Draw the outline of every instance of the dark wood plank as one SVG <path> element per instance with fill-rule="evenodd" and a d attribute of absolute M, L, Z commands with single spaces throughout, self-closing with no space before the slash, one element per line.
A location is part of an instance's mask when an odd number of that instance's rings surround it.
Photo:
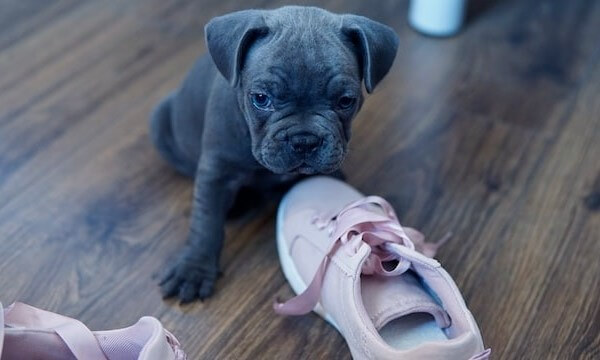
<path fill-rule="evenodd" d="M 222 264 L 225 274 L 214 297 L 205 302 L 184 306 L 161 299 L 154 277 L 183 244 L 187 231 L 192 182 L 179 176 L 160 160 L 147 138 L 147 115 L 159 98 L 177 85 L 198 55 L 204 51 L 203 25 L 213 16 L 242 8 L 237 1 L 42 1 L 0 0 L 0 279 L 0 300 L 5 304 L 18 300 L 79 318 L 96 330 L 130 325 L 143 315 L 156 315 L 178 336 L 192 359 L 349 358 L 342 336 L 315 315 L 284 319 L 271 313 L 272 300 L 292 295 L 280 271 L 273 238 L 275 203 L 229 224 Z M 401 35 L 401 49 L 390 75 L 368 100 L 355 124 L 350 156 L 344 167 L 351 183 L 366 193 L 382 194 L 394 203 L 405 224 L 420 228 L 433 239 L 452 229 L 456 235 L 438 256 L 456 280 L 497 359 L 594 359 L 600 357 L 600 160 L 600 42 L 600 3 L 592 1 L 546 2 L 526 1 L 490 2 L 458 37 L 434 40 L 415 33 L 406 24 L 407 3 L 391 0 L 373 2 L 328 0 L 298 2 L 367 16 L 392 25 Z M 289 2 L 254 0 L 243 7 L 276 7 Z"/>

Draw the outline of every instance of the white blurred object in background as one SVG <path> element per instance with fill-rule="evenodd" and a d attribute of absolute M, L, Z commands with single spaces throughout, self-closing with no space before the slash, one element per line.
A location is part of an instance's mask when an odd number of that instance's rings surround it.
<path fill-rule="evenodd" d="M 411 0 L 409 12 L 409 22 L 413 28 L 427 35 L 434 36 L 449 36 L 453 35 L 459 31 L 463 22 L 466 3 L 466 0 Z"/>

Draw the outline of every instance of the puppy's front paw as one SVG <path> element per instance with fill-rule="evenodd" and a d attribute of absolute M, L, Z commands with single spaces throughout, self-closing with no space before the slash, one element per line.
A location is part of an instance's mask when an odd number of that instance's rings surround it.
<path fill-rule="evenodd" d="M 214 290 L 215 282 L 219 273 L 216 259 L 212 259 L 194 256 L 184 253 L 178 260 L 174 262 L 159 283 L 164 298 L 176 296 L 180 299 L 181 303 L 188 303 L 193 301 L 197 298 L 202 300 L 211 296 Z"/>

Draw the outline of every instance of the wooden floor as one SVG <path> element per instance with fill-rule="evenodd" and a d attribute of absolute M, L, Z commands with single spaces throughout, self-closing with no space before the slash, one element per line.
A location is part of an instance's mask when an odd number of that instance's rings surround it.
<path fill-rule="evenodd" d="M 292 294 L 279 269 L 274 240 L 275 204 L 229 224 L 222 262 L 224 273 L 213 299 L 185 306 L 162 300 L 154 277 L 185 242 L 190 208 L 192 182 L 175 174 L 155 152 L 148 139 L 147 119 L 152 106 L 180 81 L 197 56 L 205 51 L 202 27 L 211 17 L 241 8 L 237 0 L 130 0 L 126 1 L 36 0 L 0 0 L 0 301 L 6 305 L 17 300 L 79 318 L 96 330 L 130 325 L 143 315 L 154 315 L 176 334 L 192 359 L 347 359 L 350 355 L 340 334 L 315 315 L 298 318 L 280 318 L 271 311 L 272 300 Z M 522 0 L 477 2 L 479 7 L 461 36 L 443 40 L 428 38 L 413 32 L 406 24 L 407 2 L 395 0 L 365 1 L 328 0 L 317 4 L 334 11 L 363 14 L 393 26 L 401 37 L 399 56 L 388 78 L 367 101 L 355 124 L 350 156 L 344 167 L 351 183 L 366 193 L 383 195 L 393 202 L 406 225 L 417 227 L 434 240 L 451 229 L 457 236 L 438 253 L 443 266 L 454 276 L 497 359 L 600 359 L 600 2 L 591 0 L 551 1 Z M 246 7 L 276 7 L 287 1 L 245 1 Z"/>

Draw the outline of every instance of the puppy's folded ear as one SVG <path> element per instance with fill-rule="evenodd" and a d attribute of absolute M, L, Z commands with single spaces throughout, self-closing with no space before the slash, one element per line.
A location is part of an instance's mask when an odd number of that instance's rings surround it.
<path fill-rule="evenodd" d="M 388 72 L 394 61 L 398 46 L 398 37 L 393 29 L 383 24 L 376 22 L 365 17 L 354 15 L 343 15 L 342 24 L 342 33 L 349 38 L 356 48 L 361 65 L 366 89 L 370 94 L 375 87 L 384 77 Z"/>
<path fill-rule="evenodd" d="M 241 70 L 245 56 L 251 44 L 259 37 L 267 33 L 268 29 L 263 19 L 262 11 L 258 10 L 246 10 L 232 13 L 222 16 L 214 18 L 205 26 L 205 36 L 208 49 L 213 61 L 222 75 L 229 81 L 232 86 L 236 86 L 239 80 L 239 74 Z"/>

